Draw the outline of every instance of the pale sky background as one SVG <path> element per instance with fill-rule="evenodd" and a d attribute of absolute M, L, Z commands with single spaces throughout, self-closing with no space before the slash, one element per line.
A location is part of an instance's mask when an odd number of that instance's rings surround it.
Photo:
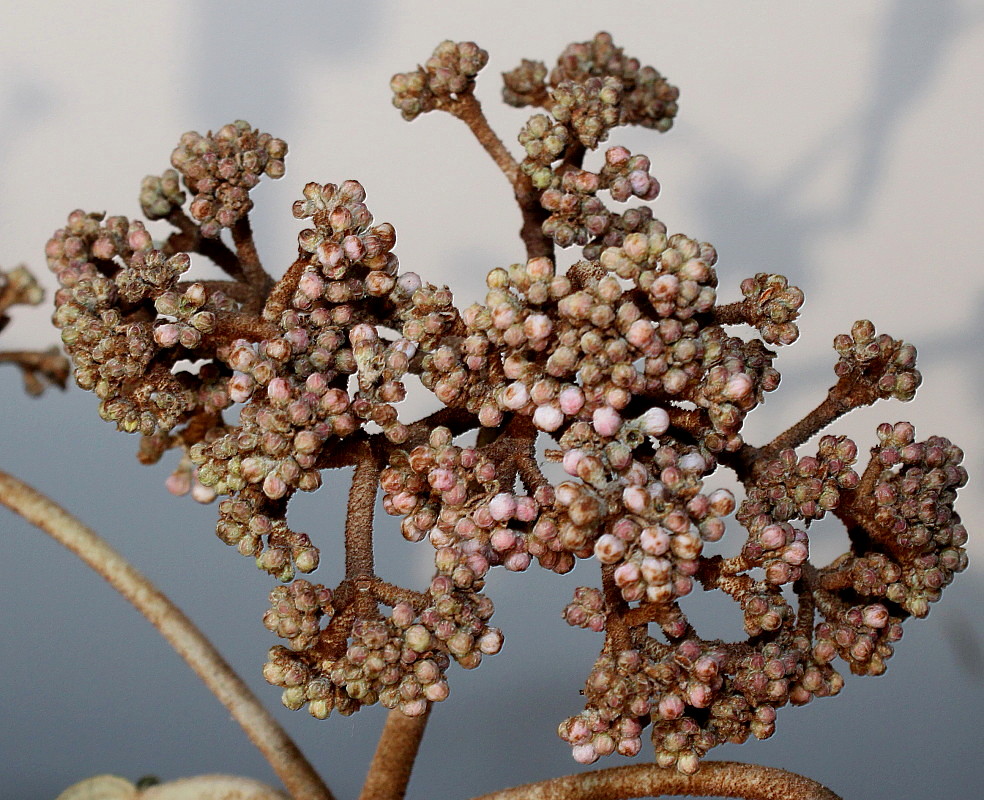
<path fill-rule="evenodd" d="M 0 15 L 0 266 L 30 264 L 51 290 L 43 244 L 74 207 L 137 216 L 140 179 L 163 170 L 182 131 L 215 129 L 239 117 L 288 141 L 287 177 L 255 191 L 254 227 L 267 268 L 279 274 L 294 256 L 298 226 L 289 209 L 306 181 L 362 180 L 375 218 L 396 225 L 401 266 L 452 288 L 462 308 L 481 297 L 485 272 L 521 259 L 519 219 L 504 180 L 459 121 L 431 113 L 408 126 L 390 104 L 389 77 L 423 62 L 441 39 L 475 40 L 492 54 L 477 88 L 493 125 L 510 147 L 528 113 L 499 103 L 500 75 L 526 57 L 553 63 L 563 46 L 607 29 L 628 53 L 655 67 L 681 88 L 680 117 L 669 134 L 617 128 L 609 141 L 649 155 L 663 190 L 653 209 L 671 228 L 716 244 L 722 298 L 737 297 L 740 280 L 759 271 L 782 272 L 807 293 L 799 341 L 776 361 L 784 383 L 745 427 L 748 441 L 763 443 L 819 401 L 832 380 L 832 338 L 862 317 L 918 346 L 924 383 L 912 405 L 883 403 L 831 426 L 868 448 L 877 422 L 910 419 L 920 435 L 945 434 L 964 448 L 971 481 L 957 505 L 971 533 L 971 564 L 924 621 L 911 620 L 884 677 L 852 678 L 838 697 L 782 710 L 773 739 L 711 753 L 801 771 L 849 798 L 967 797 L 984 782 L 979 733 L 984 715 L 984 651 L 982 511 L 984 280 L 982 275 L 984 4 L 970 0 L 795 3 L 763 2 L 295 2 L 89 2 L 5 0 Z M 154 630 L 78 560 L 6 511 L 0 511 L 0 800 L 47 799 L 82 777 L 105 772 L 166 778 L 225 771 L 275 781 L 258 752 Z M 95 397 L 76 389 L 27 399 L 12 368 L 3 367 L 0 463 L 90 523 L 182 606 L 279 716 L 340 799 L 356 796 L 384 716 L 382 708 L 324 722 L 279 707 L 279 693 L 259 675 L 267 648 L 278 642 L 260 625 L 271 580 L 213 536 L 216 509 L 167 495 L 162 485 L 174 462 L 143 468 L 135 459 L 137 440 L 98 420 Z M 577 585 L 597 583 L 596 569 L 585 563 L 570 576 L 496 574 L 489 584 L 506 648 L 476 671 L 450 670 L 451 697 L 433 712 L 409 798 L 459 798 L 575 770 L 568 747 L 554 735 L 557 723 L 582 707 L 578 693 L 602 640 L 564 625 L 559 613 Z M 290 519 L 323 545 L 326 564 L 314 579 L 336 583 L 344 480 L 328 478 L 322 490 L 294 501 Z M 409 565 L 416 581 L 424 581 L 432 550 L 403 543 L 391 518 L 382 517 L 381 574 Z M 57 341 L 46 306 L 16 314 L 0 348 L 45 347 Z M 698 621 L 737 629 L 737 611 L 696 598 L 686 607 Z M 810 530 L 816 562 L 837 554 L 843 542 L 835 526 Z M 647 738 L 640 760 L 653 757 Z"/>

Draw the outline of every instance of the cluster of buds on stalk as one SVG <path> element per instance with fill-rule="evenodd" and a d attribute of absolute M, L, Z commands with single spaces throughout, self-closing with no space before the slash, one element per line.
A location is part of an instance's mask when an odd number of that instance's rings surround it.
<path fill-rule="evenodd" d="M 794 342 L 803 293 L 780 275 L 760 273 L 739 281 L 742 301 L 718 303 L 718 254 L 710 244 L 668 229 L 647 204 L 661 192 L 647 156 L 604 144 L 618 125 L 668 131 L 677 112 L 678 90 L 601 35 L 566 49 L 552 69 L 531 60 L 504 74 L 506 103 L 538 109 L 520 129 L 518 161 L 488 125 L 473 90 L 489 55 L 474 43 L 443 42 L 421 68 L 393 77 L 394 104 L 408 120 L 438 109 L 464 121 L 509 180 L 521 212 L 525 259 L 488 272 L 486 301 L 458 310 L 451 291 L 399 266 L 394 226 L 375 222 L 359 182 L 308 183 L 292 209 L 303 223 L 295 261 L 276 280 L 261 266 L 250 228 L 251 191 L 262 177 L 282 177 L 286 144 L 239 121 L 208 134 L 185 133 L 165 174 L 145 179 L 140 195 L 145 215 L 175 228 L 159 242 L 141 221 L 75 211 L 47 245 L 48 263 L 60 281 L 54 316 L 82 387 L 97 393 L 103 418 L 142 436 L 139 458 L 152 464 L 173 448 L 181 459 L 168 488 L 218 503 L 217 536 L 277 579 L 263 624 L 286 642 L 272 649 L 263 675 L 283 690 L 283 703 L 321 718 L 378 702 L 412 717 L 448 696 L 451 662 L 470 670 L 503 645 L 484 586 L 490 569 L 570 571 L 579 559 L 598 563 L 598 584 L 578 587 L 563 614 L 568 623 L 604 635 L 601 653 L 585 684 L 586 709 L 559 724 L 580 763 L 616 752 L 634 756 L 648 727 L 658 764 L 690 774 L 712 746 L 773 734 L 777 709 L 839 692 L 838 658 L 857 674 L 881 674 L 908 617 L 922 617 L 966 561 L 966 532 L 952 506 L 966 477 L 960 449 L 939 436 L 919 441 L 910 423 L 883 424 L 866 465 L 858 465 L 858 446 L 845 436 L 825 435 L 807 456 L 796 451 L 841 414 L 884 398 L 911 399 L 920 380 L 913 347 L 860 322 L 836 340 L 836 381 L 822 402 L 800 422 L 759 447 L 743 439 L 743 422 L 780 383 L 773 348 Z M 317 539 L 287 525 L 287 506 L 295 493 L 317 491 L 327 470 L 354 467 L 345 524 L 345 576 L 333 588 L 295 577 L 319 567 Z M 385 583 L 373 571 L 374 504 L 381 489 L 383 507 L 409 542 L 427 540 L 434 551 L 434 577 L 423 589 Z M 700 637 L 680 602 L 696 589 L 719 590 L 732 599 L 748 638 L 734 643 Z M 810 563 L 810 540 L 825 519 L 846 526 L 852 549 L 825 567 Z M 417 421 L 402 416 L 410 375 L 441 401 L 441 409 Z M 719 469 L 731 469 L 746 489 L 742 502 L 709 482 Z M 703 552 L 727 531 L 745 540 L 733 558 Z M 204 257 L 226 272 L 225 280 L 193 280 L 188 273 Z M 560 271 L 557 249 L 580 248 L 580 261 Z M 564 479 L 547 478 L 543 461 L 558 462 Z M 601 150 L 597 172 L 584 165 L 590 150 Z"/>
<path fill-rule="evenodd" d="M 26 391 L 33 396 L 39 396 L 47 386 L 52 385 L 64 389 L 70 372 L 70 364 L 57 346 L 44 351 L 0 351 L 0 363 L 14 364 L 20 368 Z M 34 275 L 23 265 L 10 270 L 0 269 L 0 333 L 6 328 L 11 320 L 7 312 L 13 305 L 39 305 L 43 299 L 43 291 Z"/>

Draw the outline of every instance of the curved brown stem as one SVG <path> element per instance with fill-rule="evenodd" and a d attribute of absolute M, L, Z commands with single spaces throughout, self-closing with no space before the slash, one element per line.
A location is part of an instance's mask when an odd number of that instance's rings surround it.
<path fill-rule="evenodd" d="M 14 477 L 0 471 L 0 503 L 45 532 L 82 559 L 148 619 L 226 708 L 270 764 L 295 800 L 333 800 L 333 796 L 293 741 L 204 635 L 169 599 L 97 534 L 48 498 Z"/>
<path fill-rule="evenodd" d="M 470 93 L 463 93 L 453 101 L 444 104 L 442 108 L 464 122 L 509 181 L 522 214 L 523 222 L 520 235 L 527 249 L 527 257 L 553 256 L 553 242 L 542 232 L 542 224 L 547 215 L 539 204 L 539 193 L 489 124 L 476 97 Z"/>
<path fill-rule="evenodd" d="M 163 249 L 169 255 L 180 252 L 200 254 L 208 258 L 231 277 L 239 281 L 245 281 L 245 276 L 238 258 L 219 238 L 210 238 L 202 237 L 198 225 L 180 208 L 174 208 L 167 217 L 167 221 L 179 230 L 168 237 Z"/>
<path fill-rule="evenodd" d="M 416 717 L 408 717 L 397 709 L 391 710 L 388 715 L 364 784 L 358 800 L 403 800 L 431 709 L 430 703 L 424 714 Z"/>
<path fill-rule="evenodd" d="M 761 800 L 842 800 L 839 796 L 819 783 L 803 776 L 779 769 L 736 762 L 704 762 L 697 774 L 689 776 L 651 764 L 625 766 L 561 777 L 486 794 L 471 800 L 628 800 L 632 798 L 667 796 L 707 796 Z"/>

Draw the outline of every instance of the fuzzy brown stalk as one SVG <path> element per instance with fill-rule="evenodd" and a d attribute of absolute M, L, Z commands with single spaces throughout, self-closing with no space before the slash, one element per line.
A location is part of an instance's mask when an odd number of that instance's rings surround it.
<path fill-rule="evenodd" d="M 630 765 L 551 779 L 482 795 L 471 800 L 627 800 L 634 798 L 665 796 L 700 796 L 704 795 L 751 800 L 842 800 L 839 796 L 819 783 L 803 776 L 780 769 L 735 762 L 705 762 L 695 775 L 688 776 L 652 765 Z"/>
<path fill-rule="evenodd" d="M 519 165 L 490 126 L 481 108 L 480 102 L 470 93 L 466 93 L 444 106 L 447 111 L 464 122 L 509 181 L 522 214 L 523 221 L 520 236 L 526 247 L 527 259 L 542 256 L 553 257 L 553 242 L 542 233 L 542 224 L 547 215 L 540 205 L 538 192 L 534 188 L 528 176 L 521 171 Z"/>
<path fill-rule="evenodd" d="M 396 708 L 389 712 L 364 784 L 358 800 L 403 800 L 431 709 L 430 703 L 425 713 L 416 717 L 408 717 Z"/>

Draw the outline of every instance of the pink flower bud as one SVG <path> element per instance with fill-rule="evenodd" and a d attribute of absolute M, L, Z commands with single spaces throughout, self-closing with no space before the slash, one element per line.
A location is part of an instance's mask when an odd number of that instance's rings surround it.
<path fill-rule="evenodd" d="M 422 280 L 418 274 L 414 272 L 408 272 L 402 274 L 397 281 L 397 286 L 404 292 L 408 294 L 412 294 L 422 287 Z"/>
<path fill-rule="evenodd" d="M 658 713 L 660 717 L 665 720 L 671 720 L 679 718 L 683 713 L 685 709 L 685 703 L 677 694 L 666 694 L 660 700 L 658 706 Z"/>
<path fill-rule="evenodd" d="M 353 327 L 349 334 L 349 340 L 353 346 L 362 342 L 372 342 L 377 340 L 378 336 L 374 327 L 365 323 L 360 323 Z"/>
<path fill-rule="evenodd" d="M 507 528 L 500 527 L 493 532 L 490 538 L 490 544 L 496 551 L 503 552 L 512 549 L 516 543 L 516 537 L 513 531 Z"/>
<path fill-rule="evenodd" d="M 751 377 L 744 373 L 737 373 L 729 378 L 723 393 L 726 398 L 733 401 L 740 401 L 748 397 L 753 388 L 753 383 Z"/>
<path fill-rule="evenodd" d="M 591 744 L 576 745 L 572 749 L 572 754 L 575 761 L 582 764 L 591 764 L 598 760 L 599 755 Z"/>
<path fill-rule="evenodd" d="M 506 520 L 511 518 L 516 510 L 516 498 L 510 493 L 505 492 L 495 495 L 489 502 L 489 510 L 493 518 L 498 521 Z"/>
<path fill-rule="evenodd" d="M 569 474 L 576 477 L 578 473 L 577 470 L 579 464 L 584 455 L 582 450 L 575 448 L 564 452 L 562 464 L 565 471 Z"/>
<path fill-rule="evenodd" d="M 640 486 L 628 486 L 623 490 L 622 497 L 623 504 L 627 510 L 637 514 L 643 514 L 650 505 L 650 498 L 648 492 Z"/>
<path fill-rule="evenodd" d="M 641 431 L 647 435 L 654 436 L 659 436 L 666 432 L 669 426 L 669 418 L 668 414 L 664 409 L 657 407 L 653 407 L 647 411 L 635 421 Z"/>
<path fill-rule="evenodd" d="M 592 423 L 594 428 L 600 436 L 610 437 L 615 436 L 621 425 L 621 417 L 617 411 L 610 406 L 605 405 L 598 408 L 594 411 L 592 418 Z"/>
<path fill-rule="evenodd" d="M 507 409 L 515 411 L 521 409 L 529 402 L 530 398 L 529 390 L 526 385 L 520 382 L 513 382 L 504 388 L 500 397 L 500 404 Z"/>
<path fill-rule="evenodd" d="M 532 561 L 531 556 L 526 552 L 512 552 L 503 560 L 503 565 L 507 570 L 517 572 L 525 571 L 530 565 Z"/>
<path fill-rule="evenodd" d="M 192 480 L 190 470 L 180 469 L 167 478 L 165 482 L 165 486 L 170 493 L 176 496 L 182 496 L 188 493 L 191 489 Z"/>
<path fill-rule="evenodd" d="M 158 326 L 154 330 L 154 339 L 157 344 L 163 347 L 173 347 L 178 343 L 180 336 L 180 327 L 172 323 L 168 323 Z"/>
<path fill-rule="evenodd" d="M 278 499 L 284 496 L 287 492 L 287 484 L 273 472 L 269 472 L 265 477 L 263 483 L 263 491 L 265 495 L 271 499 Z"/>
<path fill-rule="evenodd" d="M 600 562 L 604 564 L 612 564 L 617 562 L 623 558 L 625 551 L 625 542 L 621 539 L 611 534 L 607 533 L 599 537 L 595 544 L 594 553 Z"/>
<path fill-rule="evenodd" d="M 481 653 L 488 655 L 493 655 L 497 653 L 501 650 L 503 639 L 502 633 L 499 629 L 490 627 L 478 638 L 478 647 Z"/>
<path fill-rule="evenodd" d="M 191 488 L 191 493 L 192 499 L 201 504 L 208 504 L 214 501 L 216 497 L 216 493 L 211 487 L 207 487 L 195 480 Z"/>
<path fill-rule="evenodd" d="M 670 542 L 670 537 L 667 531 L 657 526 L 655 527 L 647 527 L 643 529 L 640 535 L 639 540 L 640 545 L 646 553 L 655 556 L 659 556 L 664 554 L 669 550 Z"/>
<path fill-rule="evenodd" d="M 770 550 L 779 548 L 785 545 L 786 539 L 786 535 L 782 526 L 773 524 L 765 527 L 761 532 L 759 536 L 759 543 L 766 549 Z"/>
<path fill-rule="evenodd" d="M 285 403 L 291 399 L 291 388 L 289 382 L 284 378 L 278 377 L 271 380 L 268 385 L 267 390 L 268 396 L 273 403 L 281 404 Z"/>
<path fill-rule="evenodd" d="M 807 559 L 809 555 L 808 545 L 804 542 L 800 541 L 796 541 L 789 545 L 782 554 L 783 561 L 794 566 L 798 566 L 804 563 Z"/>
<path fill-rule="evenodd" d="M 543 431 L 550 432 L 557 430 L 564 421 L 564 415 L 558 406 L 551 405 L 543 405 L 537 407 L 532 419 L 534 426 Z"/>
<path fill-rule="evenodd" d="M 653 340 L 655 335 L 655 326 L 648 320 L 639 319 L 632 323 L 627 332 L 625 337 L 628 342 L 640 350 L 645 350 Z"/>
<path fill-rule="evenodd" d="M 641 575 L 639 567 L 633 562 L 627 561 L 619 565 L 615 570 L 613 574 L 615 582 L 620 588 L 624 588 L 639 581 Z"/>
<path fill-rule="evenodd" d="M 872 604 L 864 608 L 862 612 L 864 624 L 869 627 L 878 629 L 883 628 L 889 623 L 889 614 L 886 608 L 881 604 Z"/>
<path fill-rule="evenodd" d="M 527 337 L 532 340 L 545 339 L 550 335 L 553 326 L 551 320 L 547 315 L 541 313 L 539 314 L 532 314 L 527 317 L 523 324 L 523 330 Z"/>

